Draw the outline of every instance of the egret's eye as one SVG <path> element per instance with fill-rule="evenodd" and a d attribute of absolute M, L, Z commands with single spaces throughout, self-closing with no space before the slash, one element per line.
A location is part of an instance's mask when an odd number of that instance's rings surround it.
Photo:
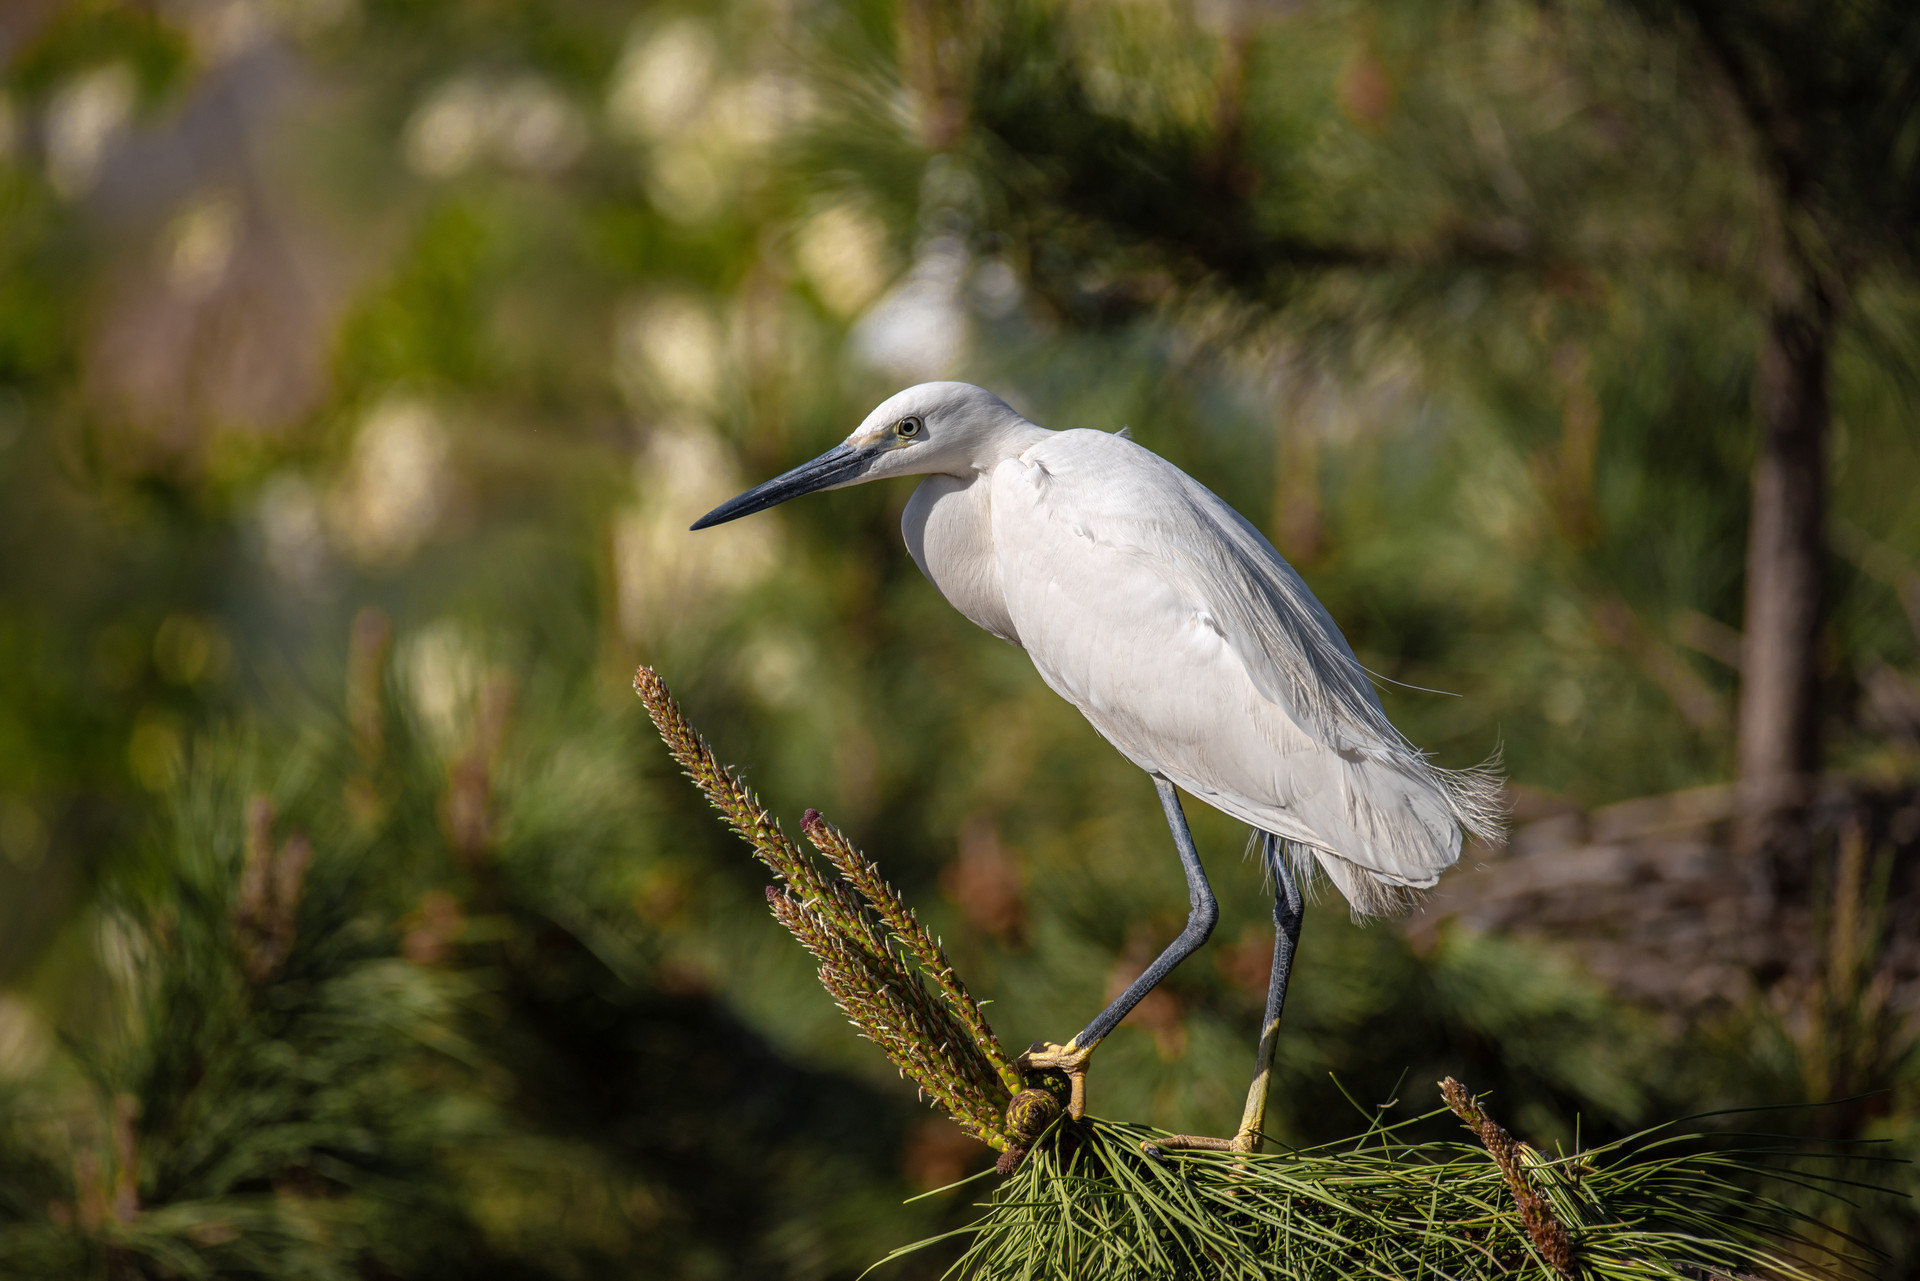
<path fill-rule="evenodd" d="M 912 438 L 918 436 L 923 430 L 923 422 L 919 417 L 909 416 L 902 419 L 897 425 L 897 433 L 904 438 Z"/>

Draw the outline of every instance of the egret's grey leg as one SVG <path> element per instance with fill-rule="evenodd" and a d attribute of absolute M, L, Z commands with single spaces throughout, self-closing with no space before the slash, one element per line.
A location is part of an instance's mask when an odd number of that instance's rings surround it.
<path fill-rule="evenodd" d="M 1179 1134 L 1150 1143 L 1149 1147 L 1247 1152 L 1258 1152 L 1266 1114 L 1280 1021 L 1304 914 L 1304 899 L 1279 837 L 1263 833 L 1263 851 L 1275 880 L 1274 924 L 1276 936 L 1269 985 L 1255 1069 L 1238 1132 L 1232 1140 Z"/>
<path fill-rule="evenodd" d="M 1256 1054 L 1256 1071 L 1248 1095 L 1236 1142 L 1251 1152 L 1258 1149 L 1258 1135 L 1264 1125 L 1281 1017 L 1304 914 L 1304 900 L 1280 839 L 1268 833 L 1262 838 L 1275 881 L 1274 923 L 1276 935 L 1271 973 L 1259 1045 Z"/>
<path fill-rule="evenodd" d="M 1085 1028 L 1064 1046 L 1038 1041 L 1018 1060 L 1022 1069 L 1055 1068 L 1068 1074 L 1072 1090 L 1068 1111 L 1076 1118 L 1084 1114 L 1084 1069 L 1091 1052 L 1168 973 L 1206 941 L 1218 919 L 1218 907 L 1208 883 L 1173 784 L 1156 773 L 1153 777 L 1189 887 L 1189 916 L 1185 927 L 1145 972 L 1138 977 Z"/>
<path fill-rule="evenodd" d="M 1189 887 L 1189 915 L 1183 931 L 1165 948 L 1158 958 L 1073 1040 L 1076 1044 L 1090 1048 L 1111 1032 L 1139 1002 L 1179 964 L 1206 941 L 1218 920 L 1218 907 L 1201 864 L 1173 784 L 1155 774 L 1154 779 Z"/>

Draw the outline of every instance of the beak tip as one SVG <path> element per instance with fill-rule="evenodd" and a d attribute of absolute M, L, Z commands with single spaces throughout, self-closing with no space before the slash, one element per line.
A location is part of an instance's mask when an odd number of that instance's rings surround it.
<path fill-rule="evenodd" d="M 802 466 L 746 491 L 704 515 L 689 527 L 689 532 L 695 532 L 765 510 L 805 493 L 851 482 L 865 471 L 872 461 L 873 453 L 856 451 L 843 444 Z"/>

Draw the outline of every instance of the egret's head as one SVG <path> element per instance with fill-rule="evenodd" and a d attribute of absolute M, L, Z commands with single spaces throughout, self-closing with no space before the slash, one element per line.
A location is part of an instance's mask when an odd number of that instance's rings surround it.
<path fill-rule="evenodd" d="M 691 529 L 700 530 L 766 509 L 806 493 L 843 487 L 885 477 L 949 473 L 958 475 L 993 466 L 1005 455 L 1001 450 L 1012 429 L 1031 426 L 999 398 L 981 388 L 959 382 L 933 382 L 906 389 L 885 400 L 844 442 L 813 460 L 745 492 L 703 516 Z"/>

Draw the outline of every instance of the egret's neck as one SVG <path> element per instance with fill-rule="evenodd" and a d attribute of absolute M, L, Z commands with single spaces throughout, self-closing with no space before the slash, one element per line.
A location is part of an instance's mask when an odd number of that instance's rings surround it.
<path fill-rule="evenodd" d="M 988 475 L 1002 462 L 1015 457 L 1055 433 L 1017 416 L 992 425 L 972 451 L 966 467 L 949 473 L 969 479 L 976 475 Z"/>

